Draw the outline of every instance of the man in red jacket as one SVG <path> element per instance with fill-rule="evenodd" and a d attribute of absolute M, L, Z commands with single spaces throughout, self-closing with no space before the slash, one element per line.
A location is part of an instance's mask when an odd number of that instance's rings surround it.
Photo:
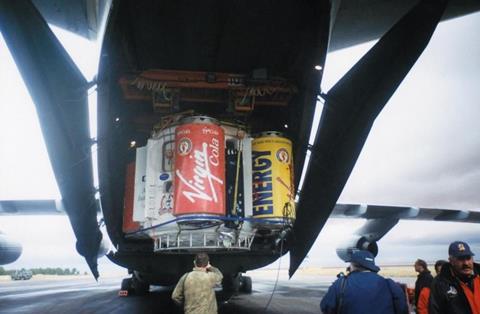
<path fill-rule="evenodd" d="M 478 274 L 480 273 L 480 265 L 474 263 L 473 257 L 474 255 L 467 243 L 460 241 L 455 241 L 449 245 L 449 263 L 443 266 L 439 275 L 434 280 L 432 284 L 429 305 L 429 314 L 480 314 L 480 278 Z"/>
<path fill-rule="evenodd" d="M 428 314 L 429 301 L 430 295 L 430 284 L 429 287 L 421 289 L 416 306 L 416 313 L 419 314 Z M 443 265 L 447 264 L 448 262 L 444 260 L 437 260 L 435 264 L 435 271 L 437 276 L 438 276 L 442 269 Z"/>
<path fill-rule="evenodd" d="M 414 265 L 415 271 L 418 272 L 418 276 L 415 285 L 415 307 L 418 308 L 418 304 L 420 295 L 422 291 L 426 289 L 429 290 L 432 282 L 433 278 L 429 270 L 428 271 L 428 266 L 426 262 L 425 261 L 421 259 L 417 259 L 417 260 Z"/>

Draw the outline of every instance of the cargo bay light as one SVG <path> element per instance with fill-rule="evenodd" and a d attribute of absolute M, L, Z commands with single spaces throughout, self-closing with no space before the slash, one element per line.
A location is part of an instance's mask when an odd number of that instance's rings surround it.
<path fill-rule="evenodd" d="M 127 166 L 123 230 L 129 238 L 148 236 L 154 240 L 154 252 L 197 249 L 218 250 L 249 250 L 254 239 L 265 237 L 272 239 L 272 245 L 281 235 L 281 231 L 292 226 L 295 216 L 292 159 L 292 143 L 279 132 L 263 132 L 252 137 L 247 132 L 245 125 L 239 123 L 223 122 L 207 116 L 197 116 L 190 113 L 173 114 L 168 124 L 156 125 L 146 146 L 136 148 L 136 161 Z"/>

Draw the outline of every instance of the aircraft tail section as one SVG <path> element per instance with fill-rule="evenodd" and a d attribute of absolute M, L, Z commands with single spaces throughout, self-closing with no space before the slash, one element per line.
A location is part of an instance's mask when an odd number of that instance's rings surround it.
<path fill-rule="evenodd" d="M 87 95 L 88 83 L 50 29 L 45 21 L 30 1 L 2 1 L 0 3 L 0 29 L 28 88 L 36 107 L 51 162 L 62 196 L 65 209 L 70 219 L 77 241 L 77 251 L 85 257 L 95 277 L 99 277 L 96 265 L 97 254 L 102 237 L 96 218 L 98 204 L 94 197 L 92 173 L 92 162 L 90 153 L 91 141 L 89 133 Z"/>
<path fill-rule="evenodd" d="M 294 234 L 290 243 L 290 277 L 294 274 L 311 247 L 329 216 L 353 168 L 376 118 L 421 54 L 428 43 L 446 7 L 446 1 L 421 1 L 386 33 L 379 41 L 327 94 L 316 139 L 312 148 L 309 168 L 301 192 L 294 229 Z"/>

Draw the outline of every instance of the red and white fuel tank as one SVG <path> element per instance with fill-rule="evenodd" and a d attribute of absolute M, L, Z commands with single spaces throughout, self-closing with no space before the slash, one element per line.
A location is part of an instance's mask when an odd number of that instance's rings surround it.
<path fill-rule="evenodd" d="M 226 215 L 225 196 L 225 138 L 224 131 L 215 119 L 203 116 L 194 116 L 183 119 L 175 132 L 175 145 L 176 149 L 174 165 L 175 170 L 174 189 L 174 208 L 173 212 L 175 216 L 192 215 L 215 215 L 222 216 Z"/>

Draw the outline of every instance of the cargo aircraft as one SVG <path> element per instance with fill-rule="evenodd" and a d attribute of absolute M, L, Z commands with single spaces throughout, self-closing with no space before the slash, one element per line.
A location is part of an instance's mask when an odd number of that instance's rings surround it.
<path fill-rule="evenodd" d="M 367 224 L 336 252 L 345 261 L 354 249 L 368 249 L 378 254 L 377 241 L 401 219 L 417 219 L 479 222 L 478 214 L 472 211 L 336 204 L 376 118 L 423 51 L 440 21 L 480 10 L 480 2 L 466 0 L 384 1 L 325 0 L 283 1 L 116 1 L 98 0 L 60 1 L 0 0 L 0 29 L 35 103 L 42 131 L 62 198 L 61 203 L 44 204 L 53 211 L 67 212 L 77 240 L 76 249 L 86 260 L 94 276 L 98 278 L 97 257 L 104 252 L 100 224 L 104 224 L 115 249 L 106 255 L 111 261 L 128 269 L 133 276 L 123 281 L 122 288 L 139 293 L 147 292 L 150 284 L 171 285 L 192 266 L 192 256 L 199 251 L 206 251 L 224 274 L 223 291 L 251 291 L 251 280 L 241 273 L 270 264 L 284 254 L 290 253 L 290 277 L 294 274 L 330 216 L 367 218 Z M 87 82 L 48 26 L 47 22 L 102 42 L 98 73 L 95 81 Z M 319 89 L 327 52 L 382 37 L 326 94 Z M 93 87 L 98 93 L 98 137 L 91 140 L 89 133 L 87 94 Z M 307 143 L 318 98 L 325 100 L 318 130 L 313 145 Z M 91 144 L 98 146 L 99 191 L 93 186 Z M 21 212 L 32 204 L 4 201 L 0 210 L 9 213 Z M 300 187 L 301 176 L 307 154 L 310 158 Z"/>

